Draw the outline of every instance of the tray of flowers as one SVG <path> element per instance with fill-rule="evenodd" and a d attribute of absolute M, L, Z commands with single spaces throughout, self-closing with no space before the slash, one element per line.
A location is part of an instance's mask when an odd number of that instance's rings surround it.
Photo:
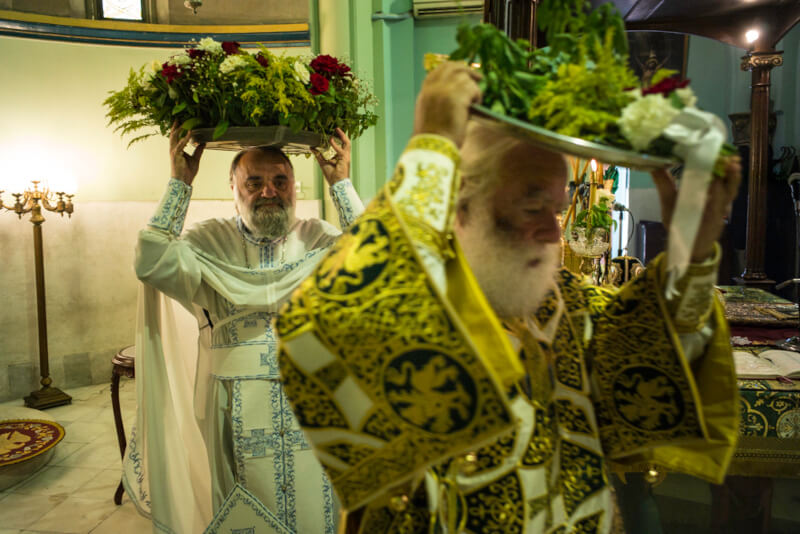
<path fill-rule="evenodd" d="M 612 3 L 605 3 L 594 9 L 587 9 L 583 0 L 546 0 L 537 6 L 537 22 L 547 38 L 548 46 L 531 50 L 528 41 L 513 41 L 491 24 L 461 25 L 457 35 L 458 48 L 450 54 L 449 59 L 468 62 L 481 72 L 482 103 L 472 109 L 479 120 L 491 121 L 544 148 L 584 158 L 595 158 L 606 163 L 645 170 L 667 167 L 683 161 L 680 146 L 689 138 L 700 139 L 707 130 L 725 130 L 716 117 L 697 108 L 697 99 L 687 81 L 680 79 L 677 72 L 663 69 L 654 74 L 650 86 L 643 87 L 628 65 L 628 46 L 623 20 Z M 725 156 L 738 153 L 732 145 L 717 142 L 715 148 L 721 157 L 715 173 L 721 175 Z M 427 68 L 434 66 L 437 60 L 427 57 Z"/>
<path fill-rule="evenodd" d="M 211 149 L 236 150 L 243 147 L 265 144 L 282 146 L 288 152 L 308 152 L 311 148 L 324 146 L 338 126 L 353 140 L 378 121 L 373 109 L 376 100 L 367 83 L 357 77 L 346 63 L 329 55 L 320 55 L 313 57 L 277 55 L 262 46 L 252 54 L 235 42 L 218 42 L 206 37 L 163 62 L 156 61 L 130 72 L 126 86 L 110 94 L 105 101 L 109 123 L 124 136 L 135 134 L 128 145 L 155 135 L 167 135 L 176 120 L 184 131 L 192 131 L 194 143 L 204 143 Z"/>

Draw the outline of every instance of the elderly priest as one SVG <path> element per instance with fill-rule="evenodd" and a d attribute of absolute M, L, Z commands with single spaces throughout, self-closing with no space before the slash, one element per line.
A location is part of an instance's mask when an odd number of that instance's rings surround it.
<path fill-rule="evenodd" d="M 470 105 L 481 98 L 475 75 L 464 65 L 445 63 L 427 77 L 417 102 L 414 134 L 397 164 L 394 177 L 361 218 L 354 223 L 285 306 L 276 324 L 281 340 L 280 368 L 286 394 L 344 506 L 349 531 L 373 534 L 391 532 L 609 532 L 614 508 L 609 483 L 609 468 L 634 469 L 655 465 L 720 483 L 732 455 L 737 433 L 737 393 L 727 327 L 712 290 L 719 253 L 715 243 L 740 179 L 739 161 L 731 159 L 725 177 L 712 185 L 703 223 L 691 252 L 692 263 L 667 300 L 664 257 L 650 264 L 645 274 L 616 291 L 595 287 L 558 266 L 560 229 L 557 217 L 565 205 L 565 158 L 468 119 Z M 654 172 L 666 225 L 673 211 L 677 191 L 668 173 Z"/>

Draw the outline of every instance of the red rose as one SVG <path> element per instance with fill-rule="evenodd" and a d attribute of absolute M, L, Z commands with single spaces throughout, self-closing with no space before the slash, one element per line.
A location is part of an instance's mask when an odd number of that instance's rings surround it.
<path fill-rule="evenodd" d="M 182 74 L 176 65 L 172 65 L 165 61 L 162 66 L 161 74 L 166 78 L 167 83 L 172 83 L 173 80 L 177 78 Z"/>
<path fill-rule="evenodd" d="M 320 55 L 313 60 L 310 64 L 311 68 L 317 73 L 324 75 L 328 80 L 332 76 L 339 73 L 340 65 L 337 59 L 328 55 Z"/>
<path fill-rule="evenodd" d="M 269 65 L 269 61 L 267 57 L 265 56 L 260 52 L 254 57 L 257 61 L 262 67 L 267 68 Z"/>
<path fill-rule="evenodd" d="M 196 48 L 191 48 L 187 50 L 189 56 L 192 60 L 197 59 L 203 57 L 206 53 L 206 51 Z"/>
<path fill-rule="evenodd" d="M 319 95 L 324 93 L 328 91 L 329 87 L 329 82 L 327 78 L 319 74 L 315 73 L 311 73 L 310 78 L 311 87 L 309 90 L 312 95 Z"/>
<path fill-rule="evenodd" d="M 347 76 L 350 72 L 351 71 L 350 67 L 343 63 L 339 63 L 338 68 L 337 74 L 342 77 Z"/>
<path fill-rule="evenodd" d="M 233 41 L 224 41 L 221 46 L 226 55 L 231 55 L 239 53 L 240 49 L 240 43 Z"/>
<path fill-rule="evenodd" d="M 662 94 L 666 97 L 672 92 L 677 89 L 684 88 L 689 84 L 689 80 L 680 80 L 679 76 L 673 76 L 673 77 L 664 79 L 655 85 L 651 86 L 652 87 L 642 89 L 642 95 L 655 94 Z"/>

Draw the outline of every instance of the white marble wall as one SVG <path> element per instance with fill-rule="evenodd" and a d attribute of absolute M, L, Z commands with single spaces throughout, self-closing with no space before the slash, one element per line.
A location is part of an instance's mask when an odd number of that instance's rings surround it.
<path fill-rule="evenodd" d="M 71 219 L 50 214 L 43 226 L 44 253 L 50 372 L 57 387 L 74 387 L 109 381 L 111 372 L 110 359 L 117 351 L 133 342 L 138 282 L 132 268 L 137 231 L 143 227 L 155 208 L 156 202 L 77 202 Z M 20 220 L 11 213 L 0 213 L 0 337 L 0 401 L 21 397 L 38 388 L 39 364 L 32 226 L 27 216 Z M 187 218 L 187 226 L 196 221 L 211 217 L 229 216 L 233 214 L 232 201 L 192 201 Z M 319 201 L 299 200 L 298 217 L 317 217 Z"/>

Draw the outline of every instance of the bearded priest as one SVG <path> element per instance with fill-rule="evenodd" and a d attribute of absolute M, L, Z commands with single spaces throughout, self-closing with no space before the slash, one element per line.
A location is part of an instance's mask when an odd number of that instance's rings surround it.
<path fill-rule="evenodd" d="M 417 100 L 414 134 L 384 191 L 342 237 L 283 309 L 276 325 L 281 339 L 280 369 L 285 390 L 342 503 L 349 532 L 506 532 L 609 532 L 614 509 L 609 469 L 638 470 L 654 467 L 683 472 L 719 483 L 727 470 L 737 436 L 737 392 L 727 325 L 712 292 L 719 254 L 716 242 L 740 179 L 739 160 L 731 160 L 725 178 L 714 183 L 687 274 L 677 283 L 678 295 L 666 299 L 664 257 L 652 263 L 643 275 L 616 291 L 593 286 L 558 266 L 560 229 L 557 217 L 565 206 L 567 167 L 563 156 L 537 148 L 490 125 L 469 120 L 469 106 L 482 98 L 474 74 L 467 66 L 447 62 L 428 75 Z M 666 226 L 675 205 L 676 189 L 667 172 L 654 172 Z"/>
<path fill-rule="evenodd" d="M 281 304 L 310 272 L 342 232 L 321 219 L 297 219 L 294 169 L 288 157 L 278 148 L 266 146 L 242 150 L 232 160 L 229 179 L 238 216 L 206 220 L 181 233 L 204 146 L 199 145 L 191 155 L 185 149 L 191 134 L 180 137 L 176 122 L 169 137 L 172 177 L 157 211 L 139 235 L 135 267 L 142 284 L 136 344 L 137 422 L 124 462 L 126 488 L 135 504 L 153 517 L 154 532 L 201 532 L 213 520 L 207 532 L 249 531 L 286 534 L 296 532 L 335 533 L 337 514 L 331 486 L 297 423 L 280 384 L 273 321 Z M 335 156 L 329 160 L 316 153 L 343 228 L 347 228 L 364 209 L 349 178 L 350 139 L 338 128 L 339 142 L 330 140 Z"/>

